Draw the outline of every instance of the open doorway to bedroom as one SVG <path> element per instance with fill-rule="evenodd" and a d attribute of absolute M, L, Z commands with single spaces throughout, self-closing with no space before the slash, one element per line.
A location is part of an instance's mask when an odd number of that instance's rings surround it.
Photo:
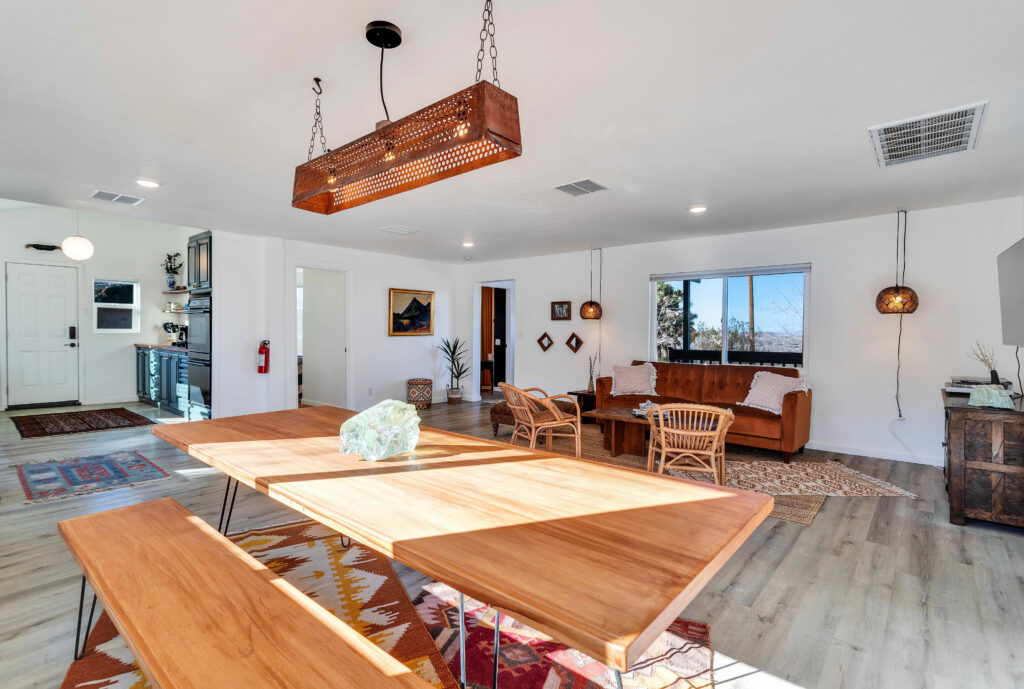
<path fill-rule="evenodd" d="M 348 374 L 347 317 L 345 311 L 347 303 L 347 273 L 343 271 L 304 267 L 296 267 L 296 314 L 298 397 L 298 406 L 329 405 L 348 408 Z"/>
<path fill-rule="evenodd" d="M 480 306 L 475 315 L 475 342 L 474 351 L 479 353 L 476 364 L 477 371 L 478 391 L 481 399 L 499 399 L 501 395 L 498 384 L 502 382 L 514 384 L 514 323 L 515 283 L 511 280 L 484 283 L 480 285 Z"/>

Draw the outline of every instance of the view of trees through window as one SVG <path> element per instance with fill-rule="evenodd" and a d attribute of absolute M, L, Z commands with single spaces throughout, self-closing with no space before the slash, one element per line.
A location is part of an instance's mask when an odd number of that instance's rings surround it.
<path fill-rule="evenodd" d="M 657 281 L 655 286 L 657 358 L 662 361 L 722 362 L 723 329 L 726 337 L 728 362 L 802 365 L 803 343 L 805 272 L 783 273 Z"/>

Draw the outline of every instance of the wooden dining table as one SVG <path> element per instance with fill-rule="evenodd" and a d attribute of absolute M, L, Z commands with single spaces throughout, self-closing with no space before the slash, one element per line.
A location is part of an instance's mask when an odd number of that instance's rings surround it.
<path fill-rule="evenodd" d="M 152 427 L 153 434 L 240 482 L 356 540 L 621 671 L 627 671 L 771 512 L 774 499 L 757 493 L 676 478 L 424 427 L 414 451 L 374 462 L 338 450 L 338 429 L 355 412 L 327 406 L 314 407 Z"/>

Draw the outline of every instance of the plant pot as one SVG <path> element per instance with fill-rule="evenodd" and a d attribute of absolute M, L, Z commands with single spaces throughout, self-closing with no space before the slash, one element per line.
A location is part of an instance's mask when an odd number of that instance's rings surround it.
<path fill-rule="evenodd" d="M 174 289 L 176 285 L 176 274 L 166 274 L 166 284 L 169 291 Z"/>
<path fill-rule="evenodd" d="M 461 403 L 462 399 L 462 390 L 458 388 L 447 388 L 447 402 L 450 404 L 454 404 Z"/>

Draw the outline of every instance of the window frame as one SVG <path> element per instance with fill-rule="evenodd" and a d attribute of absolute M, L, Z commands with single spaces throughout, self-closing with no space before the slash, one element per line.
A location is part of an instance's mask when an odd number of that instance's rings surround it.
<path fill-rule="evenodd" d="M 802 321 L 802 363 L 793 365 L 797 368 L 807 368 L 809 357 L 807 335 L 808 331 L 810 280 L 812 268 L 810 263 L 801 263 L 742 268 L 655 274 L 649 276 L 649 306 L 648 353 L 650 361 L 658 361 L 657 285 L 661 282 L 674 282 L 698 279 L 722 279 L 722 293 L 721 349 L 719 359 L 708 364 L 719 364 L 748 365 L 743 362 L 729 362 L 728 337 L 728 290 L 729 278 L 739 277 L 796 273 L 804 273 Z"/>
<path fill-rule="evenodd" d="M 114 334 L 137 333 L 141 332 L 141 284 L 140 280 L 92 277 L 92 289 L 90 298 L 92 306 L 92 331 L 97 334 Z M 101 283 L 108 283 L 129 284 L 133 286 L 133 304 L 117 304 L 96 302 L 96 284 Z M 121 328 L 100 328 L 98 322 L 98 313 L 101 308 L 110 308 L 131 311 L 132 315 L 132 327 L 127 329 Z"/>

